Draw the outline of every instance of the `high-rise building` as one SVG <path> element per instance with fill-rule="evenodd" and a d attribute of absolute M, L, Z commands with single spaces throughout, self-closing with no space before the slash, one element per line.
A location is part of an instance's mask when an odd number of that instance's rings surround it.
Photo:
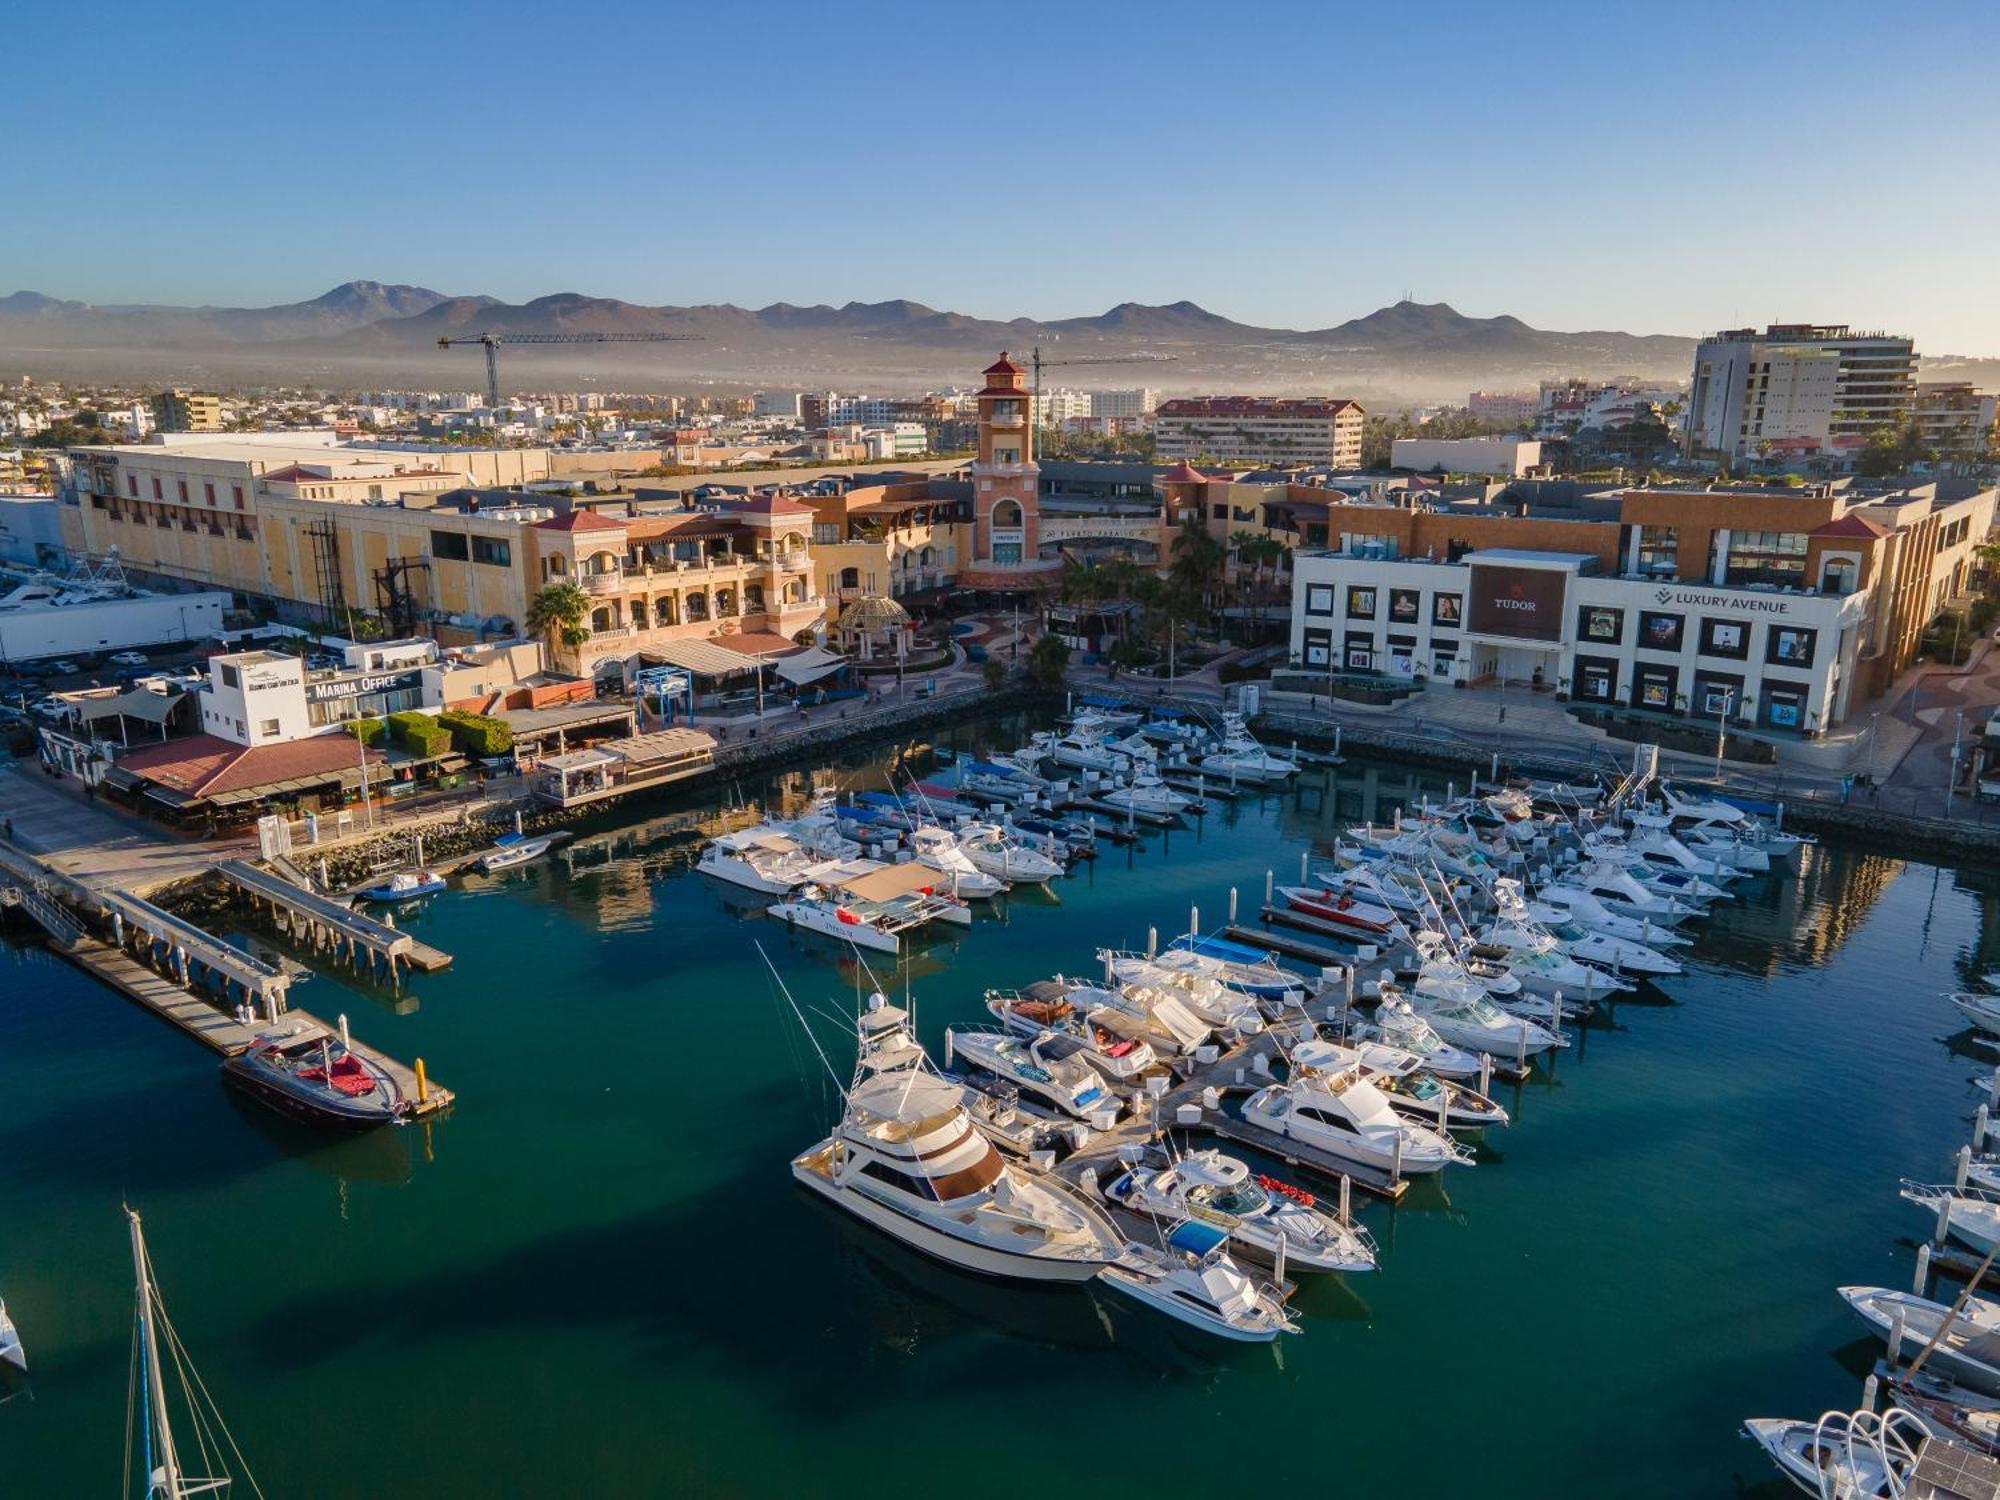
<path fill-rule="evenodd" d="M 1156 413 L 1156 450 L 1159 460 L 1242 466 L 1322 465 L 1340 469 L 1360 467 L 1365 412 L 1355 401 L 1343 399 L 1288 399 L 1265 397 L 1212 397 L 1171 400 L 1159 406 Z"/>
<path fill-rule="evenodd" d="M 1538 407 L 1538 396 L 1529 394 L 1506 392 L 1482 391 L 1471 392 L 1466 403 L 1469 414 L 1477 420 L 1510 425 L 1520 424 L 1536 414 Z"/>
<path fill-rule="evenodd" d="M 1061 427 L 1072 419 L 1088 417 L 1092 412 L 1092 398 L 1084 391 L 1064 388 L 1048 389 L 1032 399 L 1035 409 L 1035 424 L 1037 428 Z"/>
<path fill-rule="evenodd" d="M 1983 453 L 1995 438 L 1996 409 L 2000 409 L 2000 396 L 1976 390 L 1969 382 L 1928 382 L 1917 386 L 1914 415 L 1926 445 L 1943 457 L 1973 457 Z"/>
<path fill-rule="evenodd" d="M 1689 433 L 1693 447 L 1738 456 L 1778 453 L 1848 455 L 1865 445 L 1869 433 L 1903 419 L 1914 407 L 1917 358 L 1911 338 L 1875 333 L 1856 334 L 1844 325 L 1772 324 L 1761 333 L 1749 328 L 1724 331 L 1702 341 L 1696 352 L 1688 411 Z"/>
<path fill-rule="evenodd" d="M 155 425 L 161 432 L 218 432 L 223 425 L 220 399 L 216 396 L 194 393 L 181 388 L 154 395 L 150 401 Z"/>
<path fill-rule="evenodd" d="M 1157 392 L 1150 387 L 1091 392 L 1089 416 L 1095 418 L 1134 419 L 1151 415 L 1157 404 Z"/>

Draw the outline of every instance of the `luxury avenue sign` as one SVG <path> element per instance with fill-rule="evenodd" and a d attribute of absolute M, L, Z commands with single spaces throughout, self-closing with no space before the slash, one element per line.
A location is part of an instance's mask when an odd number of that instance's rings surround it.
<path fill-rule="evenodd" d="M 1660 605 L 1678 604 L 1710 609 L 1723 609 L 1781 615 L 1789 612 L 1789 599 L 1725 593 L 1711 593 L 1693 589 L 1661 587 L 1655 596 Z"/>

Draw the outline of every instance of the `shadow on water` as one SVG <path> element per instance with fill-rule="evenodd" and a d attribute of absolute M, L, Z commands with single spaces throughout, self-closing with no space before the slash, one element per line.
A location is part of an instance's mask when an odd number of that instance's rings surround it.
<path fill-rule="evenodd" d="M 286 1117 L 230 1088 L 223 1092 L 234 1112 L 269 1151 L 269 1159 L 286 1159 L 341 1181 L 402 1186 L 413 1177 L 413 1139 L 423 1127 L 382 1126 L 362 1131 L 329 1131 Z"/>
<path fill-rule="evenodd" d="M 164 1069 L 149 1077 L 126 1077 L 114 1104 L 121 1118 L 148 1121 L 146 1129 L 108 1133 L 100 1125 L 108 1103 L 102 1095 L 75 1097 L 41 1110 L 30 1119 L 0 1135 L 0 1154 L 12 1175 L 27 1183 L 62 1183 L 99 1192 L 107 1182 L 122 1185 L 128 1192 L 221 1190 L 255 1170 L 262 1162 L 250 1157 L 236 1158 L 214 1149 L 227 1094 L 215 1063 L 195 1050 L 190 1066 Z M 56 1140 L 63 1143 L 60 1150 L 49 1149 Z"/>

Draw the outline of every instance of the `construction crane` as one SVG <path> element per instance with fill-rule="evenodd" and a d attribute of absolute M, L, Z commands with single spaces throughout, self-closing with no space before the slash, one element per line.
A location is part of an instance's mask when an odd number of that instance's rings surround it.
<path fill-rule="evenodd" d="M 496 408 L 501 404 L 497 357 L 497 348 L 502 345 L 538 345 L 701 341 L 702 335 L 651 333 L 488 333 L 440 338 L 436 341 L 442 350 L 461 345 L 478 344 L 484 346 L 487 369 L 487 393 L 489 406 Z"/>
<path fill-rule="evenodd" d="M 1031 359 L 1035 418 L 1038 425 L 1042 419 L 1042 370 L 1046 367 L 1174 362 L 1178 357 L 1170 354 L 1140 353 L 1130 355 L 1048 359 L 1043 358 L 1040 345 L 1032 348 Z"/>

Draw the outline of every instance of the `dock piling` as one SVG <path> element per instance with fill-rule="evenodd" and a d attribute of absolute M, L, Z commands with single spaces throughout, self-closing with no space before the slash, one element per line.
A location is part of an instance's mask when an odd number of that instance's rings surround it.
<path fill-rule="evenodd" d="M 1339 1180 L 1339 1217 L 1343 1223 L 1351 1224 L 1351 1203 L 1352 1181 L 1350 1174 L 1342 1173 Z"/>
<path fill-rule="evenodd" d="M 348 1015 L 341 1012 L 338 1016 L 338 1029 L 344 1049 L 351 1050 L 352 1044 Z"/>
<path fill-rule="evenodd" d="M 1984 1152 L 1990 1116 L 1989 1108 L 1985 1103 L 1981 1103 L 1976 1111 L 1971 1145 L 1976 1152 Z"/>
<path fill-rule="evenodd" d="M 1887 1348 L 1887 1362 L 1892 1371 L 1895 1368 L 1904 1339 L 1905 1313 L 1900 1306 L 1896 1311 L 1890 1327 Z"/>
<path fill-rule="evenodd" d="M 1392 1150 L 1391 1177 L 1393 1183 L 1400 1185 L 1403 1179 L 1404 1132 L 1399 1125 L 1396 1130 Z"/>
<path fill-rule="evenodd" d="M 1962 1191 L 1967 1183 L 1972 1152 L 1969 1145 L 1962 1145 L 1956 1155 L 1954 1183 L 1955 1189 Z"/>
<path fill-rule="evenodd" d="M 1482 1052 L 1480 1056 L 1479 1090 L 1482 1095 L 1490 1095 L 1493 1061 L 1491 1054 Z"/>
<path fill-rule="evenodd" d="M 1937 1246 L 1942 1247 L 1946 1242 L 1949 1231 L 1950 1213 L 1952 1199 L 1950 1195 L 1940 1195 L 1938 1210 L 1934 1232 L 1934 1241 Z"/>
<path fill-rule="evenodd" d="M 1266 877 L 1264 903 L 1267 907 L 1271 905 L 1274 897 L 1274 872 L 1267 868 Z"/>
<path fill-rule="evenodd" d="M 419 1104 L 427 1104 L 429 1097 L 429 1085 L 424 1060 L 420 1055 L 414 1061 L 414 1070 L 416 1079 L 418 1100 Z"/>
<path fill-rule="evenodd" d="M 1931 1246 L 1927 1245 L 1920 1245 L 1917 1252 L 1915 1272 L 1912 1291 L 1914 1295 L 1921 1297 L 1925 1295 L 1929 1274 L 1931 1255 Z"/>

